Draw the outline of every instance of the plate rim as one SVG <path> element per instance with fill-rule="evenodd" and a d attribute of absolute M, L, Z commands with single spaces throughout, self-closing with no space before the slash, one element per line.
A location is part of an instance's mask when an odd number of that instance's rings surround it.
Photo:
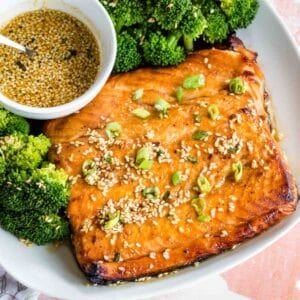
<path fill-rule="evenodd" d="M 127 290 L 135 290 L 134 296 L 133 293 L 122 294 L 122 300 L 144 299 L 175 292 L 189 287 L 195 285 L 213 275 L 223 273 L 233 268 L 261 252 L 277 241 L 300 222 L 300 210 L 298 205 L 297 210 L 289 217 L 260 235 L 270 233 L 266 241 L 262 245 L 258 245 L 254 252 L 249 253 L 250 251 L 243 253 L 239 257 L 235 258 L 233 262 L 222 267 L 216 270 L 209 270 L 206 274 L 199 277 L 195 277 L 192 281 L 184 280 L 178 284 L 168 285 L 168 283 L 171 283 L 175 277 L 171 275 L 156 282 L 154 281 L 150 282 L 153 286 L 160 285 L 159 289 L 145 290 L 144 288 L 147 284 L 138 283 L 139 286 L 128 287 Z M 266 0 L 261 0 L 263 3 L 277 20 L 288 38 L 298 58 L 298 62 L 300 65 L 300 48 L 295 38 L 288 28 L 287 24 L 283 20 L 276 10 L 273 4 Z M 7 265 L 5 261 L 0 261 L 0 263 L 7 272 L 12 275 L 15 279 L 29 288 L 31 288 L 50 297 L 61 297 L 54 292 L 43 289 L 43 291 L 27 278 L 19 278 L 18 274 L 14 276 L 14 272 Z M 96 299 L 97 296 L 101 296 L 101 291 L 98 292 L 96 297 L 94 294 L 88 296 L 87 299 Z M 185 274 L 184 270 L 175 276 L 177 279 L 181 279 Z M 242 247 L 247 246 L 247 244 L 255 239 L 255 238 L 243 243 Z M 111 299 L 118 299 L 117 295 L 112 293 Z M 81 299 L 72 295 L 70 300 Z M 189 268 L 184 269 L 189 273 Z M 217 256 L 222 258 L 223 254 Z M 276 234 L 271 231 L 277 231 Z"/>

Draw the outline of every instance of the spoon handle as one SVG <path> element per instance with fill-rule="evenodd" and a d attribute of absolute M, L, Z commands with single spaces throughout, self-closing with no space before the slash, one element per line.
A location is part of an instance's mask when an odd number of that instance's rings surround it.
<path fill-rule="evenodd" d="M 26 52 L 26 48 L 23 46 L 15 42 L 4 36 L 0 34 L 0 44 L 4 44 L 4 45 L 12 47 L 17 49 L 23 52 Z"/>

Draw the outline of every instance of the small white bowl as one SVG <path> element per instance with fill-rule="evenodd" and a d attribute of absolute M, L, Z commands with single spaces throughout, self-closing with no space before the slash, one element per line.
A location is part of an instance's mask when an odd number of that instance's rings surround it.
<path fill-rule="evenodd" d="M 67 13 L 75 17 L 84 23 L 91 31 L 94 35 L 97 41 L 101 51 L 101 65 L 94 83 L 83 95 L 66 104 L 47 108 L 40 108 L 23 105 L 9 99 L 0 93 L 0 103 L 7 109 L 17 114 L 27 118 L 43 120 L 57 118 L 69 115 L 79 110 L 92 101 L 102 88 L 111 73 L 115 61 L 117 45 L 114 27 L 108 14 L 98 0 L 34 0 L 1 0 L 0 11 L 0 27 L 6 25 L 10 20 L 19 15 L 26 12 L 44 8 L 59 10 Z"/>

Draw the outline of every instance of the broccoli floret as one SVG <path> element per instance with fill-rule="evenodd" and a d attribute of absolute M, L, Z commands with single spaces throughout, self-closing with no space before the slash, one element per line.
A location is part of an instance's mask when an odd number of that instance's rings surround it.
<path fill-rule="evenodd" d="M 207 22 L 201 11 L 201 10 L 200 6 L 196 5 L 190 7 L 185 14 L 179 26 L 179 28 L 183 34 L 184 45 L 186 50 L 190 52 L 191 51 L 193 51 L 194 47 L 194 41 L 198 38 L 199 38 L 207 26 Z"/>
<path fill-rule="evenodd" d="M 29 123 L 22 117 L 16 115 L 6 110 L 2 107 L 0 107 L 0 136 L 10 135 L 11 134 L 15 132 L 19 132 L 24 134 L 26 135 L 29 133 L 30 129 Z"/>
<path fill-rule="evenodd" d="M 216 43 L 221 42 L 226 39 L 229 33 L 229 26 L 227 21 L 226 16 L 221 9 L 214 0 L 202 0 L 201 10 L 206 19 L 207 23 L 207 27 L 203 33 L 203 40 L 208 43 L 212 44 Z"/>
<path fill-rule="evenodd" d="M 50 141 L 47 137 L 43 135 L 35 136 L 30 136 L 19 133 L 15 133 L 11 135 L 5 136 L 0 138 L 0 151 L 4 157 L 6 162 L 10 162 L 9 163 L 10 168 L 15 169 L 13 168 L 28 169 L 33 169 L 39 166 L 43 160 L 49 149 L 51 145 Z"/>
<path fill-rule="evenodd" d="M 181 33 L 173 34 L 168 37 L 165 36 L 159 31 L 155 33 L 150 33 L 149 38 L 144 42 L 143 47 L 144 58 L 147 63 L 154 66 L 163 66 L 176 65 L 183 61 L 186 57 L 185 53 L 184 48 L 180 46 L 178 42 L 181 37 Z"/>
<path fill-rule="evenodd" d="M 171 31 L 176 29 L 181 21 L 184 15 L 187 11 L 192 5 L 192 4 L 191 0 L 161 0 L 157 1 L 153 1 L 153 16 L 154 18 L 161 27 L 162 29 Z"/>
<path fill-rule="evenodd" d="M 58 241 L 67 238 L 69 234 L 69 228 L 68 221 L 56 214 L 42 215 L 38 213 L 31 211 L 24 212 L 20 213 L 13 212 L 9 212 L 1 210 L 0 213 L 0 226 L 4 229 L 10 232 L 20 239 L 28 240 L 38 245 L 43 245 L 47 243 Z"/>
<path fill-rule="evenodd" d="M 136 24 L 146 22 L 146 14 L 145 16 L 146 9 L 143 1 L 137 0 L 102 0 L 101 2 L 105 7 L 110 15 L 115 27 L 117 33 L 119 33 L 124 27 L 128 27 Z"/>
<path fill-rule="evenodd" d="M 132 70 L 136 68 L 140 65 L 142 61 L 142 57 L 140 53 L 139 48 L 138 41 L 135 39 L 128 33 L 124 31 L 124 32 L 120 33 L 117 38 L 118 42 L 117 51 L 117 55 L 113 72 L 117 73 L 122 72 L 126 72 Z"/>
<path fill-rule="evenodd" d="M 68 202 L 69 192 L 69 187 L 67 182 L 68 178 L 64 171 L 56 169 L 54 164 L 49 164 L 41 168 L 33 170 L 31 174 L 24 171 L 13 171 L 8 174 L 4 182 L 2 183 L 0 197 L 0 205 L 6 210 L 18 212 L 22 212 L 30 210 L 34 210 L 38 211 L 42 214 L 57 213 L 61 208 L 66 206 Z"/>
<path fill-rule="evenodd" d="M 250 25 L 254 18 L 258 10 L 259 6 L 258 1 L 256 0 L 220 0 L 221 2 L 221 7 L 225 14 L 226 14 L 228 22 L 232 31 L 237 29 L 240 28 L 245 28 L 249 25 Z"/>

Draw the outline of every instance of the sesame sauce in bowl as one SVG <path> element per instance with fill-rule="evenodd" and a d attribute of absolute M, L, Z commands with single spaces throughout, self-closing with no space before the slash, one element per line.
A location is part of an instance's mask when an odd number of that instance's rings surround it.
<path fill-rule="evenodd" d="M 53 107 L 68 103 L 85 93 L 94 83 L 100 67 L 100 48 L 93 34 L 86 25 L 72 16 L 62 11 L 46 9 L 41 9 L 28 12 L 18 16 L 9 22 L 4 28 L 0 29 L 0 33 L 36 52 L 32 58 L 27 56 L 15 49 L 0 45 L 0 92 L 8 98 L 21 104 L 34 107 Z"/>

